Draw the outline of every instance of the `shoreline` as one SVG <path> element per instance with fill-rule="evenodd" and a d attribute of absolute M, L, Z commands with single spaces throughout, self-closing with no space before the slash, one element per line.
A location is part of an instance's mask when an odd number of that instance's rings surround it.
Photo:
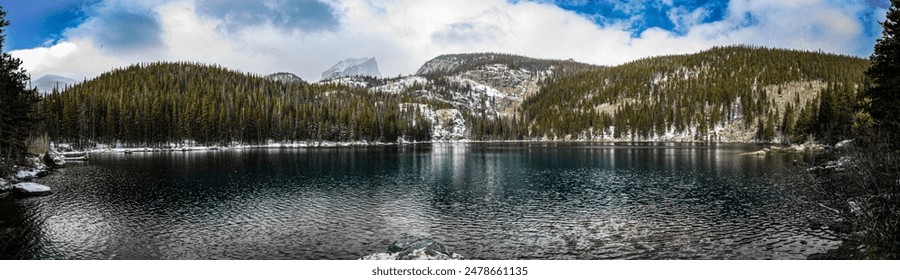
<path fill-rule="evenodd" d="M 683 144 L 706 145 L 734 144 L 757 145 L 767 145 L 788 147 L 791 145 L 768 142 L 716 142 L 694 141 L 658 141 L 640 140 L 636 141 L 584 140 L 474 140 L 464 139 L 462 140 L 426 141 L 408 142 L 369 142 L 365 141 L 341 142 L 324 141 L 320 142 L 254 144 L 216 145 L 195 145 L 187 144 L 157 147 L 138 146 L 134 147 L 108 147 L 102 144 L 98 147 L 86 149 L 72 149 L 70 144 L 62 143 L 50 143 L 52 147 L 62 155 L 69 156 L 80 154 L 96 154 L 119 153 L 123 154 L 157 152 L 177 152 L 200 151 L 256 149 L 311 148 L 369 147 L 382 146 L 401 146 L 427 144 L 455 144 L 478 143 L 535 143 L 544 144 L 559 143 L 563 144 L 570 143 L 592 143 L 610 145 L 630 143 L 653 144 Z"/>

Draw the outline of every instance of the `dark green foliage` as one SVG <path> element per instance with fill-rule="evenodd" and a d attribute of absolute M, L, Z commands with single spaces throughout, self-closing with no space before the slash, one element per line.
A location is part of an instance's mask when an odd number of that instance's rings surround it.
<path fill-rule="evenodd" d="M 875 84 L 867 94 L 867 97 L 871 99 L 871 115 L 879 125 L 882 125 L 882 130 L 893 132 L 891 137 L 895 137 L 900 131 L 900 40 L 900 4 L 900 0 L 892 0 L 885 20 L 882 24 L 883 28 L 883 35 L 876 43 L 873 55 L 871 57 L 872 64 L 867 73 L 873 80 Z"/>
<path fill-rule="evenodd" d="M 716 141 L 711 128 L 730 122 L 741 121 L 745 129 L 756 126 L 760 140 L 768 141 L 776 138 L 777 124 L 782 123 L 785 110 L 771 102 L 772 98 L 764 89 L 768 86 L 781 86 L 792 82 L 815 81 L 828 83 L 835 102 L 834 107 L 856 102 L 856 86 L 865 84 L 866 78 L 863 74 L 868 65 L 867 61 L 853 57 L 811 52 L 737 46 L 716 48 L 696 54 L 667 56 L 644 59 L 614 67 L 604 68 L 556 77 L 545 84 L 539 94 L 525 101 L 523 109 L 533 137 L 544 135 L 582 135 L 603 130 L 615 137 L 631 137 L 646 138 L 672 131 L 676 133 L 687 132 L 691 126 L 699 129 L 694 138 Z M 780 125 L 791 132 L 783 138 L 806 138 L 802 134 L 815 132 L 818 124 L 842 121 L 816 117 L 809 111 L 801 126 L 795 123 Z M 807 108 L 797 101 L 787 103 L 796 108 Z M 844 127 L 829 127 L 844 134 Z M 811 124 L 810 129 L 796 129 Z M 823 104 L 832 109 L 833 104 Z M 852 105 L 841 108 L 853 109 Z"/>
<path fill-rule="evenodd" d="M 10 171 L 11 166 L 23 159 L 27 150 L 26 141 L 31 134 L 34 126 L 37 122 L 33 111 L 34 105 L 38 100 L 36 90 L 26 88 L 26 84 L 29 79 L 24 70 L 20 68 L 22 62 L 3 51 L 0 55 L 0 177 Z M 0 50 L 3 49 L 5 38 L 4 30 L 10 23 L 4 19 L 6 14 L 0 6 Z"/>
<path fill-rule="evenodd" d="M 826 205 L 831 209 L 837 209 L 836 217 L 829 215 L 824 217 L 842 240 L 848 244 L 858 244 L 863 246 L 852 245 L 850 249 L 838 250 L 830 254 L 826 254 L 824 258 L 900 259 L 900 202 L 900 185 L 897 181 L 900 173 L 900 153 L 891 150 L 890 138 L 882 138 L 887 134 L 883 132 L 875 132 L 869 145 L 863 147 L 855 145 L 856 141 L 849 148 L 837 149 L 835 153 L 827 155 L 832 161 L 810 169 L 807 176 L 800 176 L 800 183 L 812 187 L 812 191 L 807 193 L 807 199 L 814 205 Z"/>
<path fill-rule="evenodd" d="M 379 94 L 363 89 L 331 84 L 282 83 L 213 66 L 190 63 L 154 63 L 133 66 L 104 74 L 97 78 L 70 88 L 62 93 L 49 95 L 42 104 L 43 113 L 47 116 L 46 125 L 50 135 L 56 141 L 81 145 L 99 143 L 133 146 L 160 146 L 192 140 L 202 144 L 228 145 L 234 143 L 260 144 L 271 140 L 280 142 L 303 141 L 375 141 L 392 142 L 403 136 L 407 140 L 430 140 L 430 134 L 424 132 L 429 125 L 417 110 L 401 110 L 400 103 L 414 98 L 402 95 Z"/>

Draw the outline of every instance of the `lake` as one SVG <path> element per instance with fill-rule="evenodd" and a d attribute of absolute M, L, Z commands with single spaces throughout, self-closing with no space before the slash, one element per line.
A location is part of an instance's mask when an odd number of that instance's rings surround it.
<path fill-rule="evenodd" d="M 44 197 L 0 201 L 21 208 L 39 222 L 36 232 L 40 244 L 26 256 L 39 259 L 353 259 L 384 251 L 391 242 L 414 237 L 428 237 L 443 243 L 452 251 L 473 259 L 799 259 L 837 247 L 841 242 L 828 231 L 808 226 L 813 209 L 806 209 L 789 183 L 792 155 L 762 157 L 738 155 L 761 148 L 755 145 L 536 143 L 463 143 L 447 144 L 325 148 L 260 149 L 92 155 L 90 162 L 72 162 L 65 168 L 37 181 L 53 188 L 56 194 Z"/>

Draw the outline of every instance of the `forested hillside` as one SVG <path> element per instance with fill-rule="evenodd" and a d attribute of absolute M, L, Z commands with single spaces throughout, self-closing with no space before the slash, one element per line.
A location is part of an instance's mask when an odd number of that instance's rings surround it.
<path fill-rule="evenodd" d="M 716 48 L 696 54 L 647 58 L 615 67 L 603 68 L 559 77 L 544 84 L 539 94 L 525 101 L 523 107 L 530 127 L 527 137 L 557 139 L 684 140 L 707 141 L 803 141 L 810 135 L 825 141 L 836 141 L 850 136 L 857 113 L 858 93 L 868 85 L 864 74 L 869 62 L 859 58 L 811 52 L 737 46 Z"/>
<path fill-rule="evenodd" d="M 283 82 L 228 70 L 222 67 L 189 63 L 154 63 L 138 65 L 112 71 L 60 93 L 48 96 L 42 103 L 41 109 L 46 118 L 45 128 L 55 141 L 77 144 L 114 144 L 155 146 L 189 140 L 204 144 L 263 143 L 270 140 L 282 142 L 299 141 L 375 141 L 394 142 L 401 138 L 408 140 L 430 140 L 429 124 L 416 109 L 401 111 L 398 104 L 404 101 L 404 96 L 375 94 L 368 90 L 332 84 L 315 84 Z"/>
<path fill-rule="evenodd" d="M 869 62 L 859 58 L 819 53 L 738 46 L 717 48 L 695 54 L 648 58 L 613 67 L 593 66 L 570 61 L 542 60 L 503 54 L 466 54 L 441 56 L 424 64 L 418 75 L 394 78 L 350 77 L 317 83 L 291 82 L 228 70 L 222 67 L 189 63 L 165 63 L 143 64 L 113 71 L 45 98 L 41 104 L 47 132 L 58 143 L 150 146 L 193 141 L 200 144 L 228 145 L 235 143 L 259 144 L 268 142 L 327 141 L 501 140 L 693 141 L 730 142 L 802 142 L 813 138 L 826 143 L 853 137 L 856 129 L 870 122 L 858 93 L 869 86 L 864 72 Z"/>

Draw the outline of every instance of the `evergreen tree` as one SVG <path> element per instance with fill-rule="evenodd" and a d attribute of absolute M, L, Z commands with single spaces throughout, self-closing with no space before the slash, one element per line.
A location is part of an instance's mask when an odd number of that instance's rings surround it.
<path fill-rule="evenodd" d="M 0 175 L 4 175 L 10 171 L 11 166 L 24 158 L 26 151 L 25 141 L 29 137 L 32 128 L 36 122 L 32 112 L 34 105 L 37 101 L 37 95 L 34 89 L 26 89 L 26 84 L 29 79 L 24 70 L 20 68 L 22 61 L 3 51 L 0 55 Z M 5 34 L 5 27 L 10 24 L 5 18 L 6 14 L 0 6 L 0 51 L 4 50 Z"/>
<path fill-rule="evenodd" d="M 877 40 L 873 54 L 870 59 L 872 63 L 866 74 L 873 79 L 876 84 L 868 92 L 868 96 L 871 100 L 871 115 L 879 125 L 883 126 L 882 130 L 891 134 L 900 133 L 900 0 L 892 0 L 885 20 L 882 24 L 883 30 L 882 37 Z"/>

